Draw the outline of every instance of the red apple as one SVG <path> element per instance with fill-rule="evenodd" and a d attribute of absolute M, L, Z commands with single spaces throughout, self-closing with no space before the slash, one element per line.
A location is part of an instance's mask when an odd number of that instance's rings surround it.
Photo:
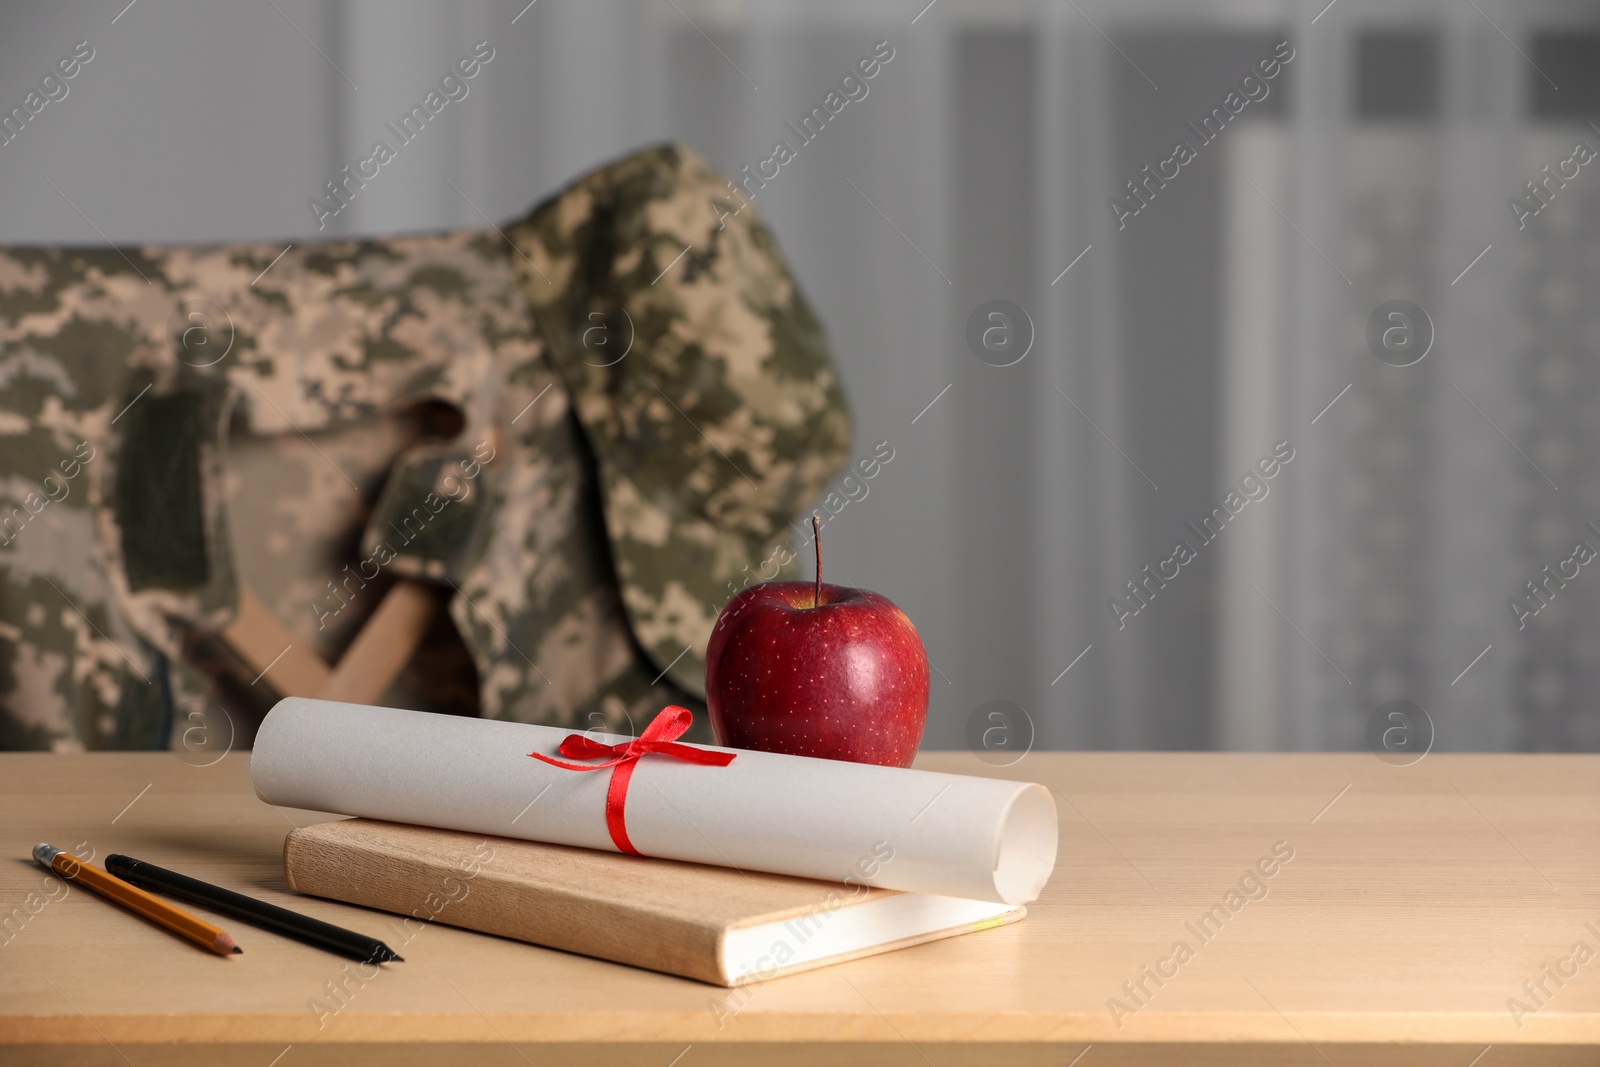
<path fill-rule="evenodd" d="M 917 630 L 903 611 L 886 597 L 867 590 L 821 583 L 820 531 L 818 531 L 818 580 L 772 582 L 748 588 L 729 602 L 717 620 L 707 651 L 707 701 L 717 743 L 729 747 L 903 767 L 911 765 L 925 726 L 930 693 L 928 660 Z"/>

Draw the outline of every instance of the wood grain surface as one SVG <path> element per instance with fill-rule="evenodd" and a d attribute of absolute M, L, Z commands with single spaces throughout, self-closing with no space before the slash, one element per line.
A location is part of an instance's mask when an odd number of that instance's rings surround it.
<path fill-rule="evenodd" d="M 675 1064 L 1030 1064 L 1087 1067 L 1134 1064 L 1387 1065 L 1600 1064 L 1600 756 L 1430 755 L 1411 767 L 1392 767 L 1369 755 L 1034 754 L 998 771 L 966 753 L 924 754 L 918 767 L 1046 781 L 1055 790 L 1062 820 L 1060 863 L 1026 922 L 731 991 L 431 923 L 394 933 L 388 915 L 289 893 L 280 863 L 286 831 L 330 816 L 266 806 L 253 796 L 244 753 L 201 767 L 170 754 L 0 754 L 0 1064 L 247 1064 L 282 1067 L 327 1063 Z M 178 941 L 80 889 L 69 891 L 28 858 L 39 840 L 96 858 L 119 851 L 386 938 L 408 961 L 364 976 L 360 966 L 245 926 L 235 930 L 245 954 L 222 960 Z"/>

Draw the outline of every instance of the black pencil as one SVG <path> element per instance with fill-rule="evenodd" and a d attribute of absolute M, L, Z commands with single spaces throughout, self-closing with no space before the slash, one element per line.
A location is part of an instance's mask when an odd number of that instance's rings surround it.
<path fill-rule="evenodd" d="M 177 898 L 345 957 L 373 964 L 404 960 L 379 940 L 123 855 L 113 854 L 106 858 L 106 869 L 115 876 L 133 884 Z"/>

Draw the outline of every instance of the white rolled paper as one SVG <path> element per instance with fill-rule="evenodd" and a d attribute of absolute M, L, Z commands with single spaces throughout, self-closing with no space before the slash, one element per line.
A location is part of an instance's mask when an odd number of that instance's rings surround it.
<path fill-rule="evenodd" d="M 1018 905 L 1036 899 L 1054 867 L 1057 845 L 1056 806 L 1047 789 L 1037 784 L 750 751 L 737 752 L 727 767 L 693 765 L 662 754 L 646 755 L 636 763 L 624 810 L 628 838 L 643 855 Z M 256 737 L 250 772 L 259 798 L 275 805 L 618 852 L 606 825 L 606 801 L 611 769 L 578 773 L 529 757 L 531 751 L 554 757 L 568 729 L 288 697 L 271 709 Z M 629 738 L 590 733 L 592 739 L 612 745 Z"/>

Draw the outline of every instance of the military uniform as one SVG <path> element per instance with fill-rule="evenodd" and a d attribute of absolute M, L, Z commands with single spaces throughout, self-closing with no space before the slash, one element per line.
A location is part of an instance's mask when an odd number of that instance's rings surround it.
<path fill-rule="evenodd" d="M 583 178 L 508 229 L 315 244 L 133 249 L 0 248 L 0 748 L 162 748 L 220 710 L 243 732 L 271 699 L 272 670 L 251 681 L 214 646 L 248 586 L 306 647 L 334 660 L 399 572 L 438 582 L 453 627 L 436 628 L 395 702 L 554 725 L 640 724 L 664 703 L 702 700 L 705 648 L 715 616 L 743 578 L 789 540 L 789 525 L 837 473 L 848 454 L 848 412 L 821 330 L 753 208 L 692 152 L 671 145 L 641 152 Z M 458 412 L 454 441 L 419 447 L 418 410 Z M 465 668 L 472 693 L 454 707 L 440 678 Z"/>

